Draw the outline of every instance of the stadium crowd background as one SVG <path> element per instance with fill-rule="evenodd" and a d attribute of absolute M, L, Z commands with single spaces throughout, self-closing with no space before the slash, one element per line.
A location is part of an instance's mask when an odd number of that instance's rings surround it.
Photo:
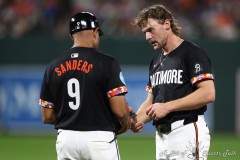
<path fill-rule="evenodd" d="M 163 0 L 112 0 L 61 0 L 0 0 L 0 39 L 4 39 L 5 37 L 18 38 L 30 34 L 48 34 L 56 36 L 60 38 L 68 36 L 68 21 L 70 16 L 78 11 L 91 11 L 96 15 L 105 33 L 109 36 L 115 36 L 120 37 L 128 35 L 137 35 L 141 32 L 131 24 L 138 11 L 142 8 L 155 3 L 161 3 L 165 5 L 170 9 L 182 28 L 182 33 L 183 37 L 192 39 L 197 38 L 210 38 L 228 40 L 234 40 L 240 38 L 240 12 L 239 8 L 240 4 L 240 0 L 172 0 L 170 4 L 168 0 Z"/>

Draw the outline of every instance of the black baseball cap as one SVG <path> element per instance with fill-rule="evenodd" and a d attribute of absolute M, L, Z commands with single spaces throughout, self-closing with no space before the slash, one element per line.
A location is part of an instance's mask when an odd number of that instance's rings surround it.
<path fill-rule="evenodd" d="M 103 33 L 99 26 L 98 22 L 96 18 L 92 13 L 88 12 L 82 12 L 78 13 L 72 16 L 70 20 L 69 28 L 70 30 L 70 34 L 74 34 L 73 33 L 85 30 L 93 30 L 98 28 L 99 34 L 100 37 L 101 35 L 102 37 Z"/>

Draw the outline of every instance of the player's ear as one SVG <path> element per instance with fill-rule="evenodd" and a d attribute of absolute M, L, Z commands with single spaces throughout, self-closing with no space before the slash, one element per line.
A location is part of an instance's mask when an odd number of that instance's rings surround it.
<path fill-rule="evenodd" d="M 98 30 L 96 29 L 94 29 L 94 36 L 97 36 L 98 32 Z"/>
<path fill-rule="evenodd" d="M 99 33 L 98 29 L 94 29 L 93 31 L 93 35 L 94 39 L 97 39 L 99 37 Z"/>
<path fill-rule="evenodd" d="M 94 29 L 93 32 L 93 38 L 92 36 L 93 40 L 93 46 L 94 48 L 98 48 L 99 46 L 99 33 L 97 29 Z"/>
<path fill-rule="evenodd" d="M 168 30 L 171 28 L 171 23 L 169 19 L 166 19 L 164 23 L 164 25 L 167 31 Z"/>

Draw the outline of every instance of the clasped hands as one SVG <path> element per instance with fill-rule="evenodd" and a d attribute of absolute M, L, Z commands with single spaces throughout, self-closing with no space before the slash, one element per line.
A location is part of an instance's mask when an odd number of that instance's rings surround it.
<path fill-rule="evenodd" d="M 141 115 L 146 117 L 144 121 L 149 122 L 147 121 L 153 120 L 157 121 L 160 118 L 164 117 L 170 112 L 166 106 L 165 107 L 165 103 L 155 103 L 146 108 L 146 115 L 148 116 L 143 115 Z M 136 133 L 141 131 L 143 127 L 144 123 L 143 122 L 139 122 L 138 119 L 140 119 L 136 114 L 135 116 L 131 117 L 129 121 L 130 125 L 130 129 L 134 132 Z M 145 118 L 140 118 L 143 119 Z"/>
<path fill-rule="evenodd" d="M 138 122 L 137 120 L 137 116 L 135 112 L 134 114 L 133 108 L 129 106 L 128 109 L 129 107 L 129 113 L 130 113 L 128 121 L 125 121 L 125 124 L 124 124 L 120 122 L 120 126 L 121 126 L 119 130 L 118 129 L 117 134 L 121 134 L 125 132 L 129 129 L 130 129 L 134 132 L 140 132 L 143 127 L 144 123 Z"/>

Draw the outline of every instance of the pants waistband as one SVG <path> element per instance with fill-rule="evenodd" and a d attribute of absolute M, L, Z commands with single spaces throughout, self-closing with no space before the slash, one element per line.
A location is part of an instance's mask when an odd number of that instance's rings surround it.
<path fill-rule="evenodd" d="M 184 120 L 179 120 L 172 123 L 167 124 L 163 124 L 155 126 L 157 131 L 160 133 L 161 133 L 165 134 L 170 132 L 175 129 L 188 124 L 193 123 L 198 121 L 198 118 L 201 118 L 199 117 L 203 118 L 203 115 L 195 115 L 197 116 L 193 116 L 183 119 Z"/>

